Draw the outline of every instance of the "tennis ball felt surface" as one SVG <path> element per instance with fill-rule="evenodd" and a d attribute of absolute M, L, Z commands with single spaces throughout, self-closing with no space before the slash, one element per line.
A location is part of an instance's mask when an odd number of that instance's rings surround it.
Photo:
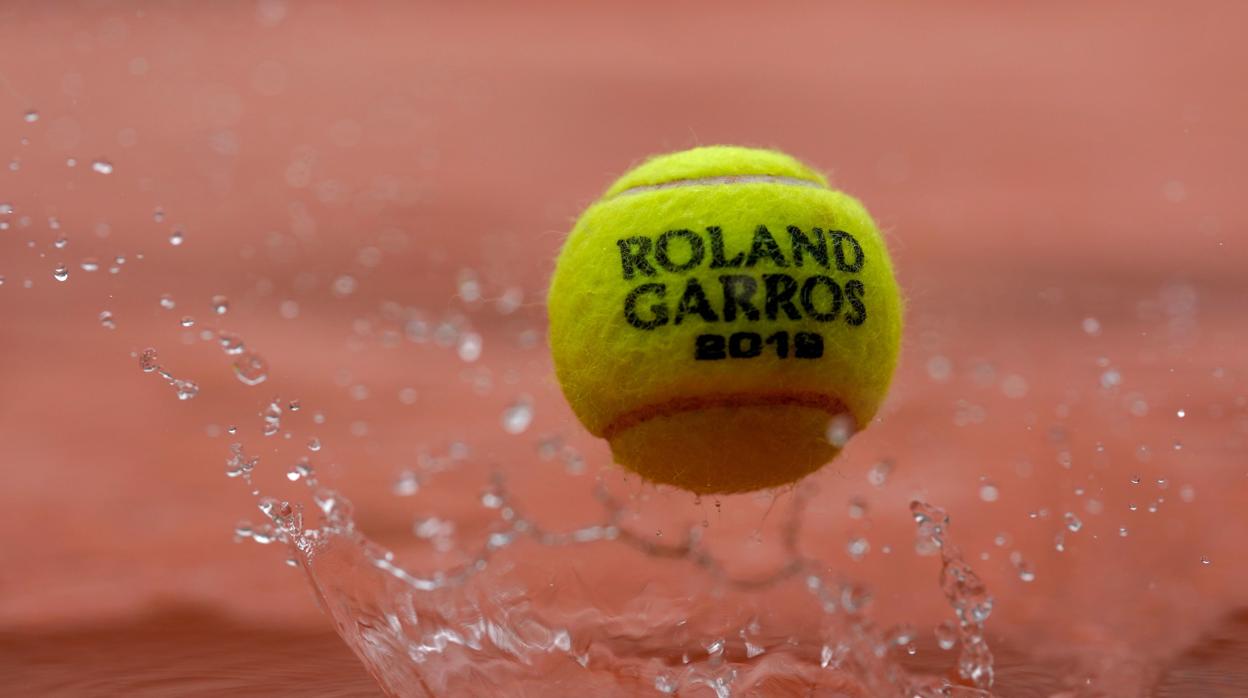
<path fill-rule="evenodd" d="M 815 471 L 837 455 L 846 435 L 867 426 L 881 404 L 897 362 L 902 324 L 902 301 L 884 241 L 864 207 L 856 199 L 830 188 L 821 174 L 780 152 L 717 145 L 652 158 L 624 175 L 582 214 L 563 246 L 548 294 L 550 341 L 557 377 L 577 417 L 592 434 L 609 440 L 615 460 L 649 480 L 701 493 L 743 492 L 782 485 Z"/>

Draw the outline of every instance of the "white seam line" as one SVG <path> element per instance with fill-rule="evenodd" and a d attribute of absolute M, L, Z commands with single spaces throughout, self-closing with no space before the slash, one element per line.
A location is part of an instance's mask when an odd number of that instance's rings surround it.
<path fill-rule="evenodd" d="M 722 176 L 692 179 L 677 180 L 656 184 L 639 186 L 627 189 L 617 193 L 612 198 L 660 190 L 692 186 L 745 184 L 764 183 L 797 186 L 802 186 L 823 189 L 824 185 L 818 182 L 791 177 L 766 175 L 745 175 L 741 176 Z"/>

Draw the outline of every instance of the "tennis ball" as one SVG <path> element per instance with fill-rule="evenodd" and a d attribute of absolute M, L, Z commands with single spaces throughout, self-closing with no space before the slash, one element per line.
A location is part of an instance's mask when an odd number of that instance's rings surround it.
<path fill-rule="evenodd" d="M 856 199 L 830 188 L 823 176 L 782 152 L 717 145 L 654 157 L 624 175 L 581 215 L 561 250 L 548 294 L 549 338 L 557 377 L 576 416 L 592 434 L 609 440 L 615 461 L 647 479 L 701 493 L 729 493 L 761 489 L 795 481 L 833 459 L 848 437 L 868 424 L 882 402 L 898 359 L 903 307 L 886 246 L 871 217 Z"/>

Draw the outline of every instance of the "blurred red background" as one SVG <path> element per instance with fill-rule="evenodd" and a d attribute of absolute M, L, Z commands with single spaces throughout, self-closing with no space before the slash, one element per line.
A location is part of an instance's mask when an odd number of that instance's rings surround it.
<path fill-rule="evenodd" d="M 934 353 L 1015 360 L 1038 402 L 1081 370 L 1094 387 L 1099 355 L 1134 356 L 1140 336 L 1110 331 L 1139 320 L 1141 298 L 1165 305 L 1167 289 L 1196 289 L 1200 328 L 1152 366 L 1223 368 L 1227 383 L 1166 383 L 1150 417 L 1160 431 L 1176 405 L 1224 404 L 1224 419 L 1193 432 L 1194 463 L 1242 465 L 1247 420 L 1241 403 L 1248 247 L 1240 188 L 1248 176 L 1243 3 L 765 5 L 754 3 L 655 3 L 616 8 L 580 4 L 300 3 L 265 0 L 255 3 L 10 2 L 0 8 L 0 165 L 0 202 L 12 205 L 0 246 L 0 669 L 17 693 L 91 695 L 118 692 L 356 694 L 375 690 L 315 606 L 299 573 L 282 566 L 280 550 L 232 542 L 232 524 L 255 513 L 245 487 L 222 476 L 225 426 L 237 418 L 239 400 L 220 397 L 237 383 L 216 353 L 191 349 L 177 317 L 237 332 L 271 359 L 274 380 L 304 402 L 366 418 L 374 433 L 496 425 L 498 414 L 396 401 L 399 388 L 437 381 L 438 367 L 405 365 L 402 355 L 359 357 L 353 321 L 388 300 L 438 309 L 450 303 L 464 269 L 539 306 L 551 263 L 570 221 L 617 174 L 648 153 L 722 142 L 778 147 L 831 172 L 833 182 L 863 199 L 888 231 L 912 313 L 897 409 L 909 432 L 948 423 L 949 405 L 924 402 L 925 364 Z M 1195 639 L 1246 598 L 1234 535 L 1246 534 L 1243 473 L 1221 472 L 1193 510 L 1167 512 L 1202 545 L 1185 563 L 1210 556 L 1206 570 L 1159 556 L 1156 575 L 1203 599 L 1190 626 L 1157 629 Z M 405 528 L 386 493 L 395 462 L 413 455 L 331 419 L 323 431 L 341 463 L 366 531 Z M 1012 471 L 1008 461 L 913 475 L 955 514 L 981 472 Z M 149 346 L 159 347 L 166 369 L 199 381 L 203 395 L 185 404 L 130 356 Z M 1071 596 L 1107 562 L 1087 558 L 1067 568 Z M 979 435 L 986 462 L 1020 435 L 998 428 Z M 1108 328 L 1100 347 L 1076 345 L 1086 315 Z M 1176 603 L 1163 595 L 1123 600 L 1125 616 Z M 1012 505 L 976 514 L 985 531 L 1023 511 Z M 350 386 L 373 385 L 373 399 L 352 405 Z M 209 298 L 228 296 L 231 312 L 214 319 Z M 1113 462 L 1107 469 L 1122 481 L 1138 466 Z M 1022 596 L 1012 619 L 1033 623 Z M 346 274 L 357 282 L 349 295 L 333 284 Z M 116 318 L 115 332 L 100 327 L 105 309 Z M 82 271 L 86 257 L 101 259 L 101 271 Z M 52 278 L 59 262 L 70 269 L 64 284 Z M 174 296 L 176 309 L 159 307 L 162 292 Z M 256 410 L 271 390 L 247 398 Z"/>

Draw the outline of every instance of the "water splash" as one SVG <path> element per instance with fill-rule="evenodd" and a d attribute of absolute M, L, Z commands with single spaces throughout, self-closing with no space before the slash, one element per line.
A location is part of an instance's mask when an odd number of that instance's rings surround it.
<path fill-rule="evenodd" d="M 958 660 L 959 677 L 972 681 L 976 687 L 984 689 L 991 688 L 994 679 L 993 656 L 984 637 L 984 625 L 992 612 L 993 600 L 979 577 L 964 559 L 960 550 L 949 542 L 947 535 L 949 517 L 943 509 L 917 501 L 909 505 L 917 527 L 917 538 L 920 544 L 938 549 L 941 557 L 940 586 L 956 614 L 958 637 L 962 647 Z"/>

